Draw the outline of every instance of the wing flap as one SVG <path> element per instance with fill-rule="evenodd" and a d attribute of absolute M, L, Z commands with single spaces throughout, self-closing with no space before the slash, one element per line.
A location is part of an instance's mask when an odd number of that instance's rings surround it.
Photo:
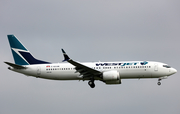
<path fill-rule="evenodd" d="M 77 62 L 72 60 L 71 58 L 69 61 L 68 59 L 68 62 L 77 67 L 74 69 L 78 70 L 76 71 L 80 73 L 87 72 L 91 74 L 96 75 L 101 74 L 101 72 L 89 67 Z"/>

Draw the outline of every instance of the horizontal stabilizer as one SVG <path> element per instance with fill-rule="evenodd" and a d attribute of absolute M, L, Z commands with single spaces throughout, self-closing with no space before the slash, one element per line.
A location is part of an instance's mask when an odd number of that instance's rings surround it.
<path fill-rule="evenodd" d="M 7 62 L 3 62 L 14 68 L 19 69 L 26 69 L 26 67 L 12 63 Z"/>

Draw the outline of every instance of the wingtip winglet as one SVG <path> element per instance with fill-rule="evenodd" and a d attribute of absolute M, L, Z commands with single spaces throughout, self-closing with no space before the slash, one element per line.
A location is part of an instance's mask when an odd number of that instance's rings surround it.
<path fill-rule="evenodd" d="M 61 49 L 64 55 L 65 52 L 64 49 Z"/>
<path fill-rule="evenodd" d="M 63 62 L 66 61 L 68 61 L 70 58 L 69 57 L 64 50 L 65 49 L 61 49 L 64 56 L 64 58 Z"/>

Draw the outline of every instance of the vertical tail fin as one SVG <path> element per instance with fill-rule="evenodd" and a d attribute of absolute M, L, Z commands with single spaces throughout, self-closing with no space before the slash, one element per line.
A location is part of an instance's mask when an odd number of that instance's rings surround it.
<path fill-rule="evenodd" d="M 38 60 L 31 55 L 31 53 L 27 50 L 28 49 L 24 47 L 26 46 L 22 46 L 24 45 L 13 35 L 7 35 L 11 49 L 12 53 L 14 58 L 15 64 L 19 65 L 23 65 L 38 64 L 50 64 L 49 62 L 45 62 L 45 61 Z"/>

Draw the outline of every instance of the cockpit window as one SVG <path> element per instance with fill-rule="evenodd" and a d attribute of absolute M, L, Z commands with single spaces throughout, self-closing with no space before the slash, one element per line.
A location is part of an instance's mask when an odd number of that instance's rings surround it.
<path fill-rule="evenodd" d="M 171 68 L 171 67 L 167 65 L 163 65 L 163 67 L 167 68 Z"/>

